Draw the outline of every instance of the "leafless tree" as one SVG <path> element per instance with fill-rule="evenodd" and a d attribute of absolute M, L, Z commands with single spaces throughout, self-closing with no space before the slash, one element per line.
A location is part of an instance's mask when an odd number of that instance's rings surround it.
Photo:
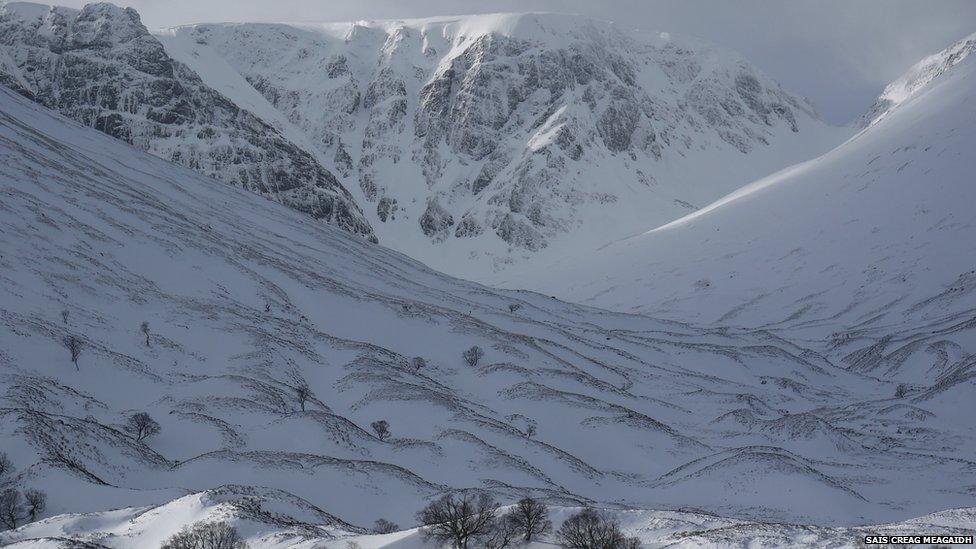
<path fill-rule="evenodd" d="M 373 531 L 378 534 L 387 534 L 395 532 L 400 530 L 399 525 L 382 518 L 375 521 Z"/>
<path fill-rule="evenodd" d="M 621 545 L 621 549 L 641 549 L 641 542 L 639 538 L 635 537 L 626 537 L 623 541 Z"/>
<path fill-rule="evenodd" d="M 35 489 L 29 489 L 25 491 L 24 496 L 27 506 L 27 512 L 29 521 L 32 522 L 36 521 L 38 517 L 46 508 L 47 496 L 45 493 Z"/>
<path fill-rule="evenodd" d="M 526 427 L 525 434 L 526 438 L 533 438 L 537 432 L 537 428 L 535 424 L 531 424 Z"/>
<path fill-rule="evenodd" d="M 451 542 L 456 549 L 468 549 L 470 543 L 479 537 L 489 535 L 493 528 L 498 509 L 498 505 L 490 495 L 484 493 L 476 494 L 469 493 L 460 495 L 448 494 L 431 503 L 417 514 L 417 520 L 424 525 L 422 532 L 425 539 L 432 540 L 442 544 Z"/>
<path fill-rule="evenodd" d="M 124 428 L 138 441 L 142 441 L 147 438 L 157 435 L 161 430 L 160 425 L 145 412 L 139 412 L 128 417 Z"/>
<path fill-rule="evenodd" d="M 295 389 L 296 395 L 300 405 L 302 411 L 304 412 L 306 409 L 306 402 L 310 399 L 312 394 L 309 386 L 304 382 L 300 382 Z"/>
<path fill-rule="evenodd" d="M 390 435 L 389 424 L 386 420 L 379 420 L 371 423 L 371 426 L 377 436 L 381 441 L 385 441 Z"/>
<path fill-rule="evenodd" d="M 141 332 L 145 335 L 145 340 L 147 348 L 150 346 L 150 329 L 148 321 L 142 321 L 140 328 Z"/>
<path fill-rule="evenodd" d="M 14 466 L 12 462 L 6 453 L 0 452 L 0 481 L 3 481 L 4 477 L 10 474 L 14 471 Z"/>
<path fill-rule="evenodd" d="M 13 529 L 17 527 L 22 511 L 22 498 L 21 494 L 17 489 L 9 488 L 0 492 L 0 525 L 6 529 Z"/>
<path fill-rule="evenodd" d="M 543 503 L 537 500 L 530 498 L 522 498 L 514 507 L 509 514 L 518 532 L 524 541 L 528 543 L 552 530 L 552 524 L 548 517 L 549 513 L 547 506 Z"/>
<path fill-rule="evenodd" d="M 80 368 L 78 364 L 78 359 L 81 353 L 83 345 L 80 339 L 73 335 L 69 335 L 64 338 L 63 342 L 65 346 L 69 351 L 72 361 L 76 367 L 76 370 L 80 371 Z"/>
<path fill-rule="evenodd" d="M 480 362 L 484 355 L 483 350 L 479 346 L 475 345 L 465 351 L 462 355 L 464 359 L 469 366 L 474 367 Z"/>
<path fill-rule="evenodd" d="M 561 547 L 572 549 L 631 549 L 639 546 L 639 540 L 625 536 L 620 529 L 619 523 L 611 517 L 590 508 L 585 508 L 564 521 L 556 534 L 557 541 Z"/>
<path fill-rule="evenodd" d="M 61 312 L 61 316 L 64 324 L 67 325 L 68 323 L 69 315 L 70 313 L 68 309 L 63 309 Z"/>
<path fill-rule="evenodd" d="M 907 396 L 908 390 L 908 386 L 905 384 L 900 384 L 896 387 L 895 396 L 897 398 L 903 398 Z"/>
<path fill-rule="evenodd" d="M 187 527 L 167 540 L 159 549 L 247 549 L 247 545 L 240 537 L 236 529 L 226 522 L 217 522 L 199 524 L 192 527 Z"/>
<path fill-rule="evenodd" d="M 510 313 L 514 313 L 518 311 L 521 307 L 521 305 L 516 303 L 513 303 L 508 306 Z"/>
<path fill-rule="evenodd" d="M 519 540 L 521 536 L 518 526 L 513 519 L 511 512 L 495 519 L 491 527 L 486 534 L 479 535 L 475 542 L 479 548 L 490 549 L 504 549 L 515 545 Z"/>
<path fill-rule="evenodd" d="M 412 360 L 412 365 L 417 373 L 422 369 L 426 368 L 426 362 L 424 358 L 420 357 L 414 357 Z"/>

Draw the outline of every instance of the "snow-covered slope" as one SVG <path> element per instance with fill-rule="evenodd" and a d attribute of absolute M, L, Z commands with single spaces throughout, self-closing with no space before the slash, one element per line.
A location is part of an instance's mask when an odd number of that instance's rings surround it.
<path fill-rule="evenodd" d="M 529 493 L 555 504 L 664 509 L 691 507 L 738 517 L 824 523 L 861 523 L 901 519 L 973 501 L 967 479 L 973 472 L 972 382 L 964 369 L 895 396 L 895 383 L 836 366 L 814 349 L 761 330 L 707 329 L 584 308 L 527 292 L 501 292 L 446 277 L 410 260 L 256 196 L 211 181 L 52 114 L 12 92 L 0 91 L 0 441 L 18 470 L 6 484 L 42 488 L 51 495 L 49 514 L 159 505 L 192 492 L 224 486 L 259 486 L 287 493 L 288 513 L 333 517 L 356 528 L 383 516 L 406 526 L 426 499 L 451 488 L 485 488 L 507 503 Z M 140 443 L 120 429 L 124 418 L 138 409 L 147 411 L 163 425 L 160 436 Z M 461 352 L 474 344 L 483 347 L 486 357 L 474 368 L 462 362 Z M 62 341 L 74 334 L 84 345 L 76 370 Z M 389 420 L 394 437 L 382 441 L 369 431 L 370 421 Z M 872 356 L 871 343 L 853 339 L 848 348 Z M 312 391 L 303 411 L 295 389 L 305 384 Z M 139 328 L 144 320 L 149 325 L 149 346 Z"/>
<path fill-rule="evenodd" d="M 294 143 L 274 124 L 240 107 L 203 83 L 196 73 L 168 56 L 159 41 L 148 33 L 135 11 L 108 4 L 91 4 L 80 10 L 14 2 L 0 5 L 0 83 L 71 118 L 157 155 L 234 185 L 251 190 L 354 233 L 375 240 L 370 226 L 352 197 L 329 170 L 325 169 L 313 155 Z"/>
<path fill-rule="evenodd" d="M 919 92 L 924 90 L 932 81 L 937 79 L 956 65 L 966 59 L 972 52 L 976 51 L 976 32 L 949 47 L 920 61 L 901 77 L 887 86 L 881 95 L 872 106 L 859 120 L 859 125 L 864 128 L 876 122 L 903 103 L 912 99 Z"/>
<path fill-rule="evenodd" d="M 416 527 L 389 534 L 364 534 L 299 499 L 271 490 L 230 486 L 190 495 L 157 507 L 132 508 L 100 513 L 60 515 L 0 536 L 14 549 L 156 548 L 183 525 L 195 521 L 225 521 L 234 525 L 252 548 L 269 549 L 431 549 L 431 543 L 425 542 Z M 604 511 L 617 519 L 626 533 L 639 538 L 645 547 L 683 549 L 774 549 L 817 548 L 852 549 L 864 547 L 863 540 L 866 535 L 915 535 L 922 534 L 970 536 L 976 525 L 976 508 L 948 510 L 901 522 L 855 527 L 824 527 L 752 522 L 687 511 Z M 557 526 L 579 508 L 551 508 L 550 517 Z M 543 541 L 518 546 L 524 549 L 553 549 L 553 543 Z M 92 545 L 79 545 L 81 540 Z"/>
<path fill-rule="evenodd" d="M 506 283 L 542 289 L 556 295 L 619 310 L 653 312 L 684 320 L 726 324 L 807 327 L 819 338 L 869 325 L 895 331 L 897 326 L 919 329 L 938 318 L 968 320 L 976 302 L 976 152 L 976 56 L 963 56 L 975 43 L 971 37 L 930 58 L 890 87 L 885 97 L 892 97 L 891 89 L 911 89 L 911 99 L 890 104 L 875 122 L 855 137 L 829 153 L 760 180 L 687 217 L 632 238 L 616 242 L 587 257 L 550 266 L 544 272 L 510 273 Z M 974 348 L 971 334 L 968 344 L 949 353 L 954 357 L 970 355 Z"/>
<path fill-rule="evenodd" d="M 477 280 L 528 258 L 540 265 L 680 217 L 758 177 L 825 151 L 852 134 L 849 130 L 825 126 L 808 105 L 738 57 L 662 33 L 630 31 L 611 23 L 555 14 L 500 14 L 455 18 L 339 24 L 262 24 L 198 25 L 157 32 L 170 55 L 197 71 L 210 86 L 267 120 L 281 121 L 306 137 L 311 150 L 345 179 L 383 243 L 443 271 Z"/>

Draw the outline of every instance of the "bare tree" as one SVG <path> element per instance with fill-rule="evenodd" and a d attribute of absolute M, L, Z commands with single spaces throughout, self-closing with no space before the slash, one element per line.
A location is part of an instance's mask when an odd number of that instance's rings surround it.
<path fill-rule="evenodd" d="M 150 329 L 148 321 L 142 321 L 140 328 L 141 332 L 145 335 L 145 340 L 147 348 L 150 346 Z"/>
<path fill-rule="evenodd" d="M 3 481 L 4 477 L 11 473 L 15 470 L 13 463 L 10 459 L 6 453 L 0 452 L 0 481 Z"/>
<path fill-rule="evenodd" d="M 552 524 L 548 517 L 549 513 L 548 507 L 543 503 L 537 500 L 530 498 L 522 498 L 514 507 L 509 514 L 511 520 L 524 541 L 528 543 L 552 530 Z"/>
<path fill-rule="evenodd" d="M 462 355 L 464 359 L 469 366 L 474 367 L 480 362 L 484 355 L 483 350 L 479 346 L 475 345 L 465 351 Z"/>
<path fill-rule="evenodd" d="M 537 431 L 537 427 L 533 424 L 529 424 L 526 428 L 525 432 L 525 436 L 528 438 L 533 438 L 535 435 Z"/>
<path fill-rule="evenodd" d="M 500 517 L 496 518 L 488 532 L 477 537 L 476 544 L 480 547 L 487 549 L 504 549 L 513 545 L 518 541 L 521 536 L 518 526 L 513 519 L 511 512 Z"/>
<path fill-rule="evenodd" d="M 389 424 L 386 420 L 379 420 L 371 423 L 371 426 L 377 436 L 381 441 L 385 441 L 390 435 Z"/>
<path fill-rule="evenodd" d="M 905 384 L 900 384 L 896 387 L 895 396 L 897 398 L 903 398 L 907 396 L 908 390 L 908 386 Z"/>
<path fill-rule="evenodd" d="M 9 488 L 0 492 L 0 525 L 7 529 L 12 529 L 16 528 L 22 512 L 21 494 L 17 489 Z"/>
<path fill-rule="evenodd" d="M 29 489 L 25 491 L 24 496 L 27 506 L 27 512 L 30 523 L 36 521 L 38 517 L 46 508 L 47 496 L 45 493 L 35 489 Z"/>
<path fill-rule="evenodd" d="M 513 303 L 508 305 L 509 311 L 514 314 L 516 312 L 521 308 L 521 304 Z"/>
<path fill-rule="evenodd" d="M 78 359 L 81 353 L 83 345 L 80 339 L 73 335 L 69 335 L 64 338 L 63 342 L 65 346 L 69 351 L 72 361 L 76 367 L 76 370 L 80 371 L 80 368 L 78 364 Z"/>
<path fill-rule="evenodd" d="M 387 534 L 395 532 L 400 530 L 399 525 L 390 521 L 381 518 L 375 521 L 373 531 L 377 534 Z"/>
<path fill-rule="evenodd" d="M 304 412 L 306 409 L 306 403 L 311 397 L 311 390 L 309 386 L 304 382 L 300 382 L 295 389 L 296 395 L 300 405 L 302 411 Z"/>
<path fill-rule="evenodd" d="M 147 438 L 157 435 L 161 430 L 160 425 L 145 412 L 139 412 L 128 417 L 125 428 L 136 440 L 140 442 Z"/>
<path fill-rule="evenodd" d="M 414 369 L 418 372 L 422 369 L 426 368 L 426 362 L 424 358 L 420 357 L 414 357 L 412 360 L 412 365 Z"/>
<path fill-rule="evenodd" d="M 187 527 L 164 542 L 160 549 L 247 549 L 247 545 L 241 538 L 236 529 L 226 522 L 217 522 L 199 524 L 192 527 Z"/>
<path fill-rule="evenodd" d="M 448 494 L 431 503 L 417 514 L 417 519 L 423 526 L 422 533 L 426 540 L 434 540 L 439 543 L 452 543 L 456 549 L 468 549 L 469 543 L 473 540 L 491 533 L 499 506 L 490 495 L 483 493 L 477 495 L 469 493 L 460 495 Z"/>
<path fill-rule="evenodd" d="M 626 537 L 623 541 L 621 545 L 621 549 L 641 549 L 641 540 L 637 537 Z"/>
<path fill-rule="evenodd" d="M 557 541 L 561 547 L 572 549 L 630 549 L 639 547 L 640 543 L 636 538 L 629 538 L 623 534 L 617 521 L 611 517 L 590 508 L 584 509 L 568 518 L 561 526 L 556 534 Z"/>
<path fill-rule="evenodd" d="M 61 312 L 61 316 L 64 324 L 67 325 L 70 313 L 71 312 L 67 309 L 63 309 Z"/>

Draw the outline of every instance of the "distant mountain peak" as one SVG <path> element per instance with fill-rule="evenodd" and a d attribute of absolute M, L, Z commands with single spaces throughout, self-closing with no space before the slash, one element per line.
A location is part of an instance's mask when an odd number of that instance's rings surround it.
<path fill-rule="evenodd" d="M 921 60 L 902 76 L 890 83 L 872 106 L 858 121 L 858 127 L 867 127 L 879 121 L 900 105 L 912 99 L 925 90 L 929 85 L 938 80 L 960 63 L 976 50 L 976 32 L 942 50 Z"/>

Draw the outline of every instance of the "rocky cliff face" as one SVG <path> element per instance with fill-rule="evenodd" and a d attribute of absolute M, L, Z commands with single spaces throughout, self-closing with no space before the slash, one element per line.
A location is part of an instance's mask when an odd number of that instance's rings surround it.
<path fill-rule="evenodd" d="M 288 141 L 273 127 L 203 83 L 199 76 L 185 65 L 172 59 L 158 40 L 149 33 L 134 10 L 119 8 L 110 4 L 91 4 L 80 10 L 25 4 L 11 4 L 0 8 L 0 83 L 85 125 L 90 126 L 165 159 L 170 160 L 227 183 L 251 190 L 322 220 L 375 241 L 372 228 L 351 196 L 332 173 L 323 167 L 313 155 Z"/>
<path fill-rule="evenodd" d="M 492 15 L 455 19 L 305 26 L 267 25 L 203 25 L 167 30 L 159 36 L 167 47 L 189 63 L 207 57 L 226 63 L 304 134 L 344 177 L 359 182 L 354 191 L 385 243 L 448 271 L 470 276 L 483 267 L 500 267 L 543 250 L 577 249 L 581 239 L 598 244 L 674 218 L 764 173 L 820 151 L 837 141 L 806 102 L 788 93 L 740 59 L 667 35 L 627 32 L 607 23 L 559 15 Z M 477 267 L 459 270 L 457 259 L 473 260 Z"/>

